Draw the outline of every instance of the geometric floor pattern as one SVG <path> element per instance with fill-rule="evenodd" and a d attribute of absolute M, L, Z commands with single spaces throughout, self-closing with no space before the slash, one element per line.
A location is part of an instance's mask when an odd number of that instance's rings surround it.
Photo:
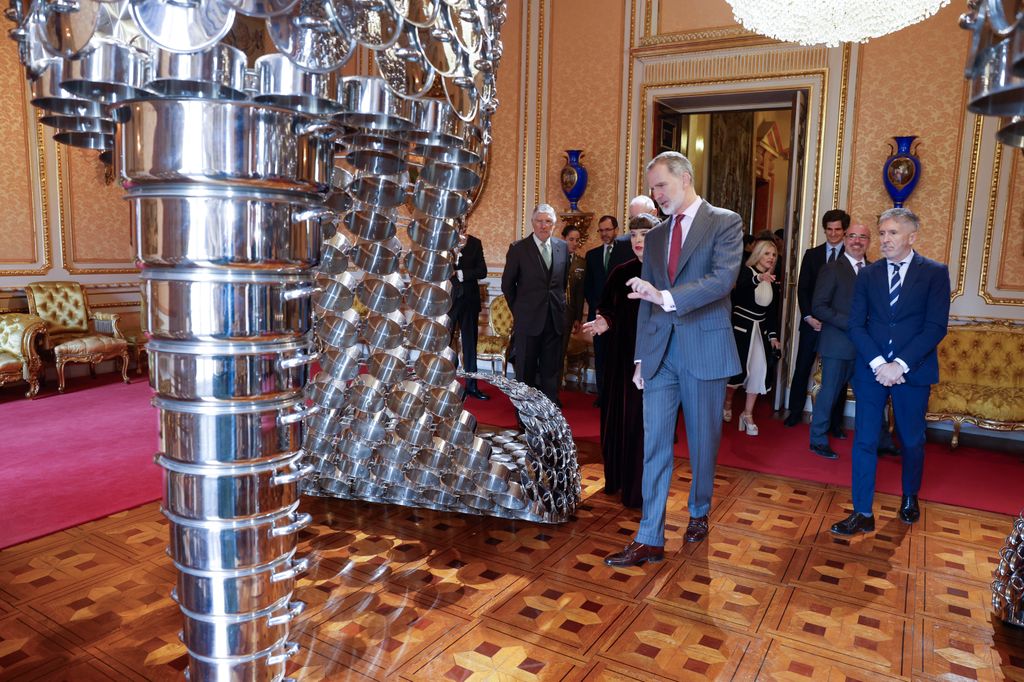
<path fill-rule="evenodd" d="M 294 595 L 308 604 L 291 633 L 303 648 L 289 664 L 288 675 L 298 680 L 788 680 L 1024 680 L 1024 634 L 992 621 L 988 586 L 1012 518 L 924 502 L 920 522 L 907 527 L 895 517 L 898 500 L 881 494 L 876 502 L 877 532 L 848 541 L 832 537 L 827 527 L 850 510 L 849 490 L 722 467 L 718 472 L 709 540 L 694 546 L 683 543 L 689 466 L 684 461 L 675 470 L 667 527 L 667 561 L 641 568 L 609 569 L 602 560 L 631 539 L 639 517 L 602 493 L 601 465 L 582 465 L 587 498 L 573 521 L 551 526 L 313 497 L 301 503 L 316 521 L 302 533 L 299 553 L 314 558 Z M 169 595 L 174 573 L 165 552 L 166 525 L 155 503 L 0 551 L 0 680 L 180 680 L 187 660 L 179 638 L 180 616 Z"/>

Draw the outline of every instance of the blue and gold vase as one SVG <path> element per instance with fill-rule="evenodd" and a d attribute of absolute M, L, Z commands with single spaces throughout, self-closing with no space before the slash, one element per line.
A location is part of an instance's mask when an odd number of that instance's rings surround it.
<path fill-rule="evenodd" d="M 883 164 L 883 183 L 893 202 L 894 207 L 902 207 L 917 185 L 921 172 L 921 164 L 916 154 L 916 148 L 911 152 L 911 145 L 917 136 L 897 136 L 893 138 L 896 143 L 896 148 Z"/>
<path fill-rule="evenodd" d="M 584 152 L 580 150 L 566 150 L 567 159 L 566 164 L 562 169 L 560 177 L 562 190 L 569 202 L 571 212 L 579 212 L 578 203 L 585 191 L 587 186 L 588 176 L 586 168 L 581 164 L 580 159 Z"/>

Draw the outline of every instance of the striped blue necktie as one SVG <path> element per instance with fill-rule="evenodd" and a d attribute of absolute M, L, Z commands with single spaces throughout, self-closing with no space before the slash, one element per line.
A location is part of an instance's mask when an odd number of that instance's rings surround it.
<path fill-rule="evenodd" d="M 901 284 L 900 271 L 903 265 L 903 261 L 899 263 L 890 263 L 893 269 L 893 273 L 890 281 L 889 296 L 890 307 L 892 308 L 897 304 L 901 290 Z M 887 357 L 890 361 L 894 355 L 893 341 L 890 337 Z"/>

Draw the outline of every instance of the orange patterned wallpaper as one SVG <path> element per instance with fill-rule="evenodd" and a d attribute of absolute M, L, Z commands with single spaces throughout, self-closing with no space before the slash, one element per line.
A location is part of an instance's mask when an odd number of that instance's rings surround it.
<path fill-rule="evenodd" d="M 963 7 L 954 3 L 927 20 L 891 35 L 872 40 L 861 48 L 857 87 L 856 112 L 852 128 L 851 181 L 848 210 L 855 219 L 873 225 L 878 215 L 892 205 L 881 179 L 882 164 L 890 153 L 888 143 L 893 135 L 917 135 L 920 142 L 918 154 L 923 166 L 920 182 L 906 205 L 921 217 L 922 226 L 916 247 L 925 256 L 947 263 L 954 237 L 964 226 L 952 224 L 956 196 L 965 189 L 957 187 L 967 89 L 963 71 L 968 45 L 968 34 L 958 27 L 957 18 Z M 877 256 L 877 244 L 872 243 L 872 253 Z"/>
<path fill-rule="evenodd" d="M 32 188 L 31 144 L 35 144 L 34 123 L 27 120 L 23 69 L 18 61 L 17 44 L 5 37 L 0 48 L 0 129 L 6 132 L 7 150 L 4 163 L 0 165 L 0 193 L 4 198 L 5 208 L 0 214 L 0 263 L 31 265 L 37 262 L 41 255 L 37 253 Z"/>
<path fill-rule="evenodd" d="M 658 2 L 658 25 L 656 30 L 652 29 L 652 33 L 667 34 L 738 25 L 734 20 L 731 9 L 724 0 L 646 0 L 650 2 Z"/>
<path fill-rule="evenodd" d="M 508 18 L 502 28 L 503 55 L 497 72 L 497 92 L 499 107 L 492 120 L 494 141 L 491 147 L 489 175 L 478 202 L 468 221 L 469 232 L 481 239 L 489 270 L 500 270 L 509 244 L 519 237 L 519 227 L 515 222 L 516 209 L 520 196 L 517 180 L 518 168 L 527 161 L 522 158 L 520 143 L 522 121 L 520 117 L 523 85 L 521 78 L 521 31 L 523 3 L 513 2 L 508 4 Z"/>
<path fill-rule="evenodd" d="M 594 226 L 600 214 L 617 213 L 622 189 L 617 186 L 620 157 L 620 133 L 624 122 L 620 114 L 624 17 L 621 0 L 559 0 L 552 4 L 552 32 L 549 58 L 547 168 L 542 197 L 560 212 L 568 210 L 569 204 L 561 190 L 560 173 L 565 163 L 564 149 L 582 149 L 586 153 L 581 160 L 589 175 L 587 190 L 580 202 L 580 210 L 595 213 Z M 586 247 L 596 246 L 596 227 L 592 227 Z"/>
<path fill-rule="evenodd" d="M 1006 214 L 1006 219 L 1000 253 L 1002 254 L 997 281 L 1000 289 L 1024 291 L 1024 180 L 1024 154 L 1012 147 L 1004 147 L 1002 151 L 1004 162 L 1010 157 L 1012 165 L 1009 182 L 1010 194 Z"/>
<path fill-rule="evenodd" d="M 130 244 L 129 206 L 123 199 L 123 190 L 117 182 L 106 183 L 104 178 L 105 166 L 98 160 L 96 151 L 65 147 L 63 151 L 65 163 L 63 170 L 66 175 L 68 192 L 64 231 L 64 238 L 69 240 L 70 248 L 65 247 L 65 253 L 70 260 L 64 267 L 70 268 L 89 263 L 123 263 L 130 268 L 134 259 L 134 252 Z"/>

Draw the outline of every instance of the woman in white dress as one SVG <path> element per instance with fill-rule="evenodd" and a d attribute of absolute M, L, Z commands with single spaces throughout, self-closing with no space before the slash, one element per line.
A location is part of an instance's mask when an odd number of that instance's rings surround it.
<path fill-rule="evenodd" d="M 739 357 L 745 359 L 743 370 L 729 380 L 723 414 L 724 421 L 732 421 L 732 400 L 736 389 L 742 387 L 746 392 L 744 411 L 739 417 L 738 428 L 751 436 L 758 436 L 758 428 L 753 419 L 752 414 L 758 395 L 768 393 L 774 378 L 769 370 L 775 363 L 768 358 L 781 349 L 778 333 L 781 290 L 775 279 L 774 270 L 778 255 L 774 242 L 766 239 L 758 239 L 738 276 L 737 283 L 732 293 L 732 321 Z"/>

